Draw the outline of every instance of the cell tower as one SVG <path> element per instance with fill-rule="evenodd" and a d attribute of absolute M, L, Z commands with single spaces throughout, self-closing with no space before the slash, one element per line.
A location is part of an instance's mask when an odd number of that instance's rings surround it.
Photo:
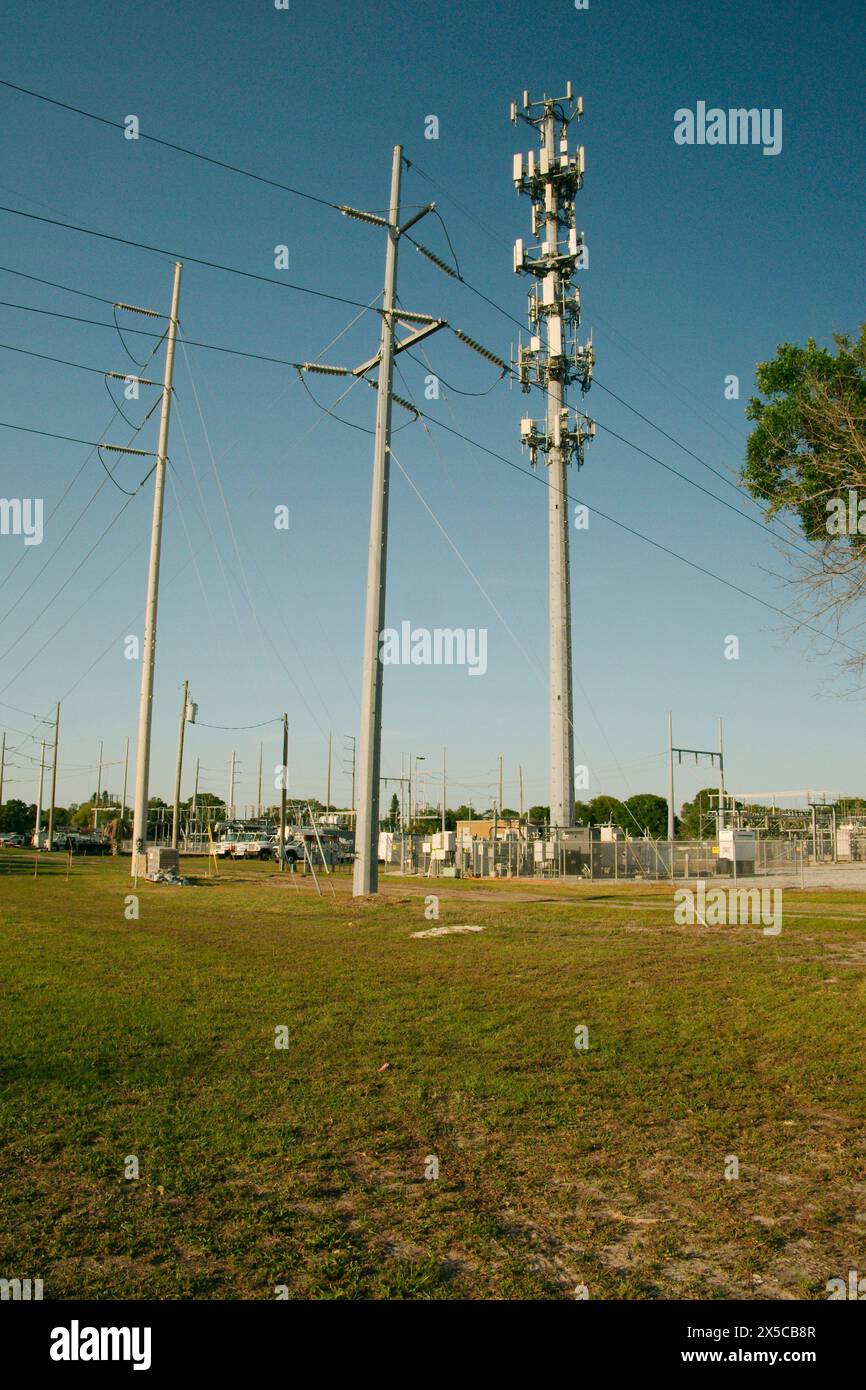
<path fill-rule="evenodd" d="M 573 458 L 581 467 L 585 443 L 595 434 L 595 425 L 586 415 L 570 410 L 565 401 L 567 385 L 578 382 L 583 394 L 590 388 L 594 358 L 592 343 L 579 344 L 580 293 L 571 283 L 574 271 L 589 264 L 583 233 L 575 227 L 575 193 L 582 187 L 585 163 L 583 146 L 569 153 L 568 126 L 583 115 L 583 98 L 573 99 L 570 81 L 564 97 L 532 101 L 526 90 L 521 105 L 511 103 L 511 122 L 524 121 L 540 132 L 540 151 L 514 155 L 513 177 L 518 193 L 528 193 L 532 201 L 532 232 L 538 244 L 528 247 L 518 238 L 514 251 L 514 272 L 535 277 L 528 297 L 529 341 L 518 345 L 517 377 L 524 392 L 536 385 L 547 391 L 546 420 L 521 419 L 521 442 L 535 468 L 539 449 L 545 455 L 549 486 L 549 684 L 550 730 L 549 785 L 551 829 L 574 825 L 574 781 L 569 518 L 566 469 Z"/>

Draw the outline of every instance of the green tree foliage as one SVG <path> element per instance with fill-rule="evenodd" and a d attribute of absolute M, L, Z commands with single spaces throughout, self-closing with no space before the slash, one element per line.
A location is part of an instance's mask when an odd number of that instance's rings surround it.
<path fill-rule="evenodd" d="M 866 474 L 866 324 L 855 342 L 848 336 L 835 335 L 836 355 L 809 339 L 804 348 L 790 343 L 781 344 L 773 361 L 757 364 L 756 379 L 761 396 L 751 398 L 745 414 L 756 423 L 748 441 L 743 481 L 770 516 L 786 508 L 797 515 L 804 534 L 811 540 L 827 541 L 827 498 L 864 485 Z M 863 532 L 846 538 L 846 542 L 866 554 L 866 525 Z"/>
<path fill-rule="evenodd" d="M 34 828 L 36 809 L 35 804 L 29 805 L 18 799 L 11 799 L 0 806 L 0 833 L 24 833 Z"/>
<path fill-rule="evenodd" d="M 711 812 L 718 807 L 718 786 L 703 789 L 697 793 L 693 801 L 683 803 L 680 816 L 679 833 L 683 839 L 711 839 L 716 833 L 717 816 Z"/>
<path fill-rule="evenodd" d="M 618 822 L 629 834 L 640 835 L 646 828 L 651 838 L 667 838 L 668 799 L 655 794 L 643 793 L 630 796 L 624 804 L 624 814 Z"/>
<path fill-rule="evenodd" d="M 836 354 L 808 340 L 805 347 L 783 343 L 772 361 L 757 365 L 756 377 L 761 396 L 750 399 L 746 414 L 755 423 L 748 444 L 742 479 L 769 519 L 780 513 L 789 513 L 814 547 L 804 558 L 802 544 L 787 544 L 800 621 L 809 622 L 832 616 L 838 626 L 845 622 L 848 652 L 843 647 L 843 666 L 859 674 L 864 666 L 862 620 L 851 622 L 848 610 L 861 604 L 866 588 L 866 324 L 855 342 L 846 336 L 835 336 Z"/>
<path fill-rule="evenodd" d="M 638 833 L 635 828 L 634 823 L 623 810 L 623 804 L 618 798 L 608 795 L 599 795 L 591 800 L 588 807 L 591 823 L 595 825 L 606 824 L 610 822 L 622 826 L 625 819 L 625 828 L 629 828 L 631 833 Z"/>

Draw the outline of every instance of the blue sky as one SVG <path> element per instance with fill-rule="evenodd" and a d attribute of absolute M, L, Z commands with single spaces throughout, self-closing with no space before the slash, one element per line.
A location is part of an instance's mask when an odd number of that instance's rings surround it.
<path fill-rule="evenodd" d="M 598 377 L 586 407 L 603 424 L 757 517 L 757 510 L 601 389 L 605 385 L 723 473 L 741 464 L 754 367 L 784 341 L 856 329 L 862 257 L 861 7 L 671 4 L 463 4 L 384 0 L 371 7 L 293 0 L 287 13 L 265 0 L 125 7 L 96 0 L 51 11 L 29 6 L 7 18 L 1 77 L 118 122 L 135 113 L 144 130 L 337 202 L 382 210 L 396 141 L 415 165 L 404 175 L 404 205 L 436 199 L 466 279 L 523 323 L 526 283 L 511 273 L 511 243 L 529 235 L 529 202 L 513 193 L 510 156 L 535 138 L 507 119 L 511 98 L 574 86 L 584 96 L 587 175 L 578 206 L 591 257 L 581 276 L 585 329 L 594 331 Z M 193 348 L 178 354 L 158 644 L 151 793 L 171 796 L 181 681 L 188 678 L 204 724 L 251 725 L 290 712 L 292 790 L 323 797 L 328 729 L 335 735 L 334 799 L 347 801 L 349 784 L 337 752 L 357 727 L 372 439 L 323 415 L 287 368 Z M 576 760 L 590 765 L 590 794 L 665 790 L 665 710 L 673 705 L 677 743 L 710 747 L 723 715 L 730 786 L 743 790 L 810 788 L 861 792 L 862 706 L 839 698 L 835 660 L 766 609 L 594 516 L 572 546 Z M 447 744 L 453 802 L 490 803 L 504 754 L 506 800 L 514 804 L 522 764 L 527 804 L 546 801 L 546 489 L 443 431 L 412 424 L 394 437 L 394 453 L 479 582 L 475 582 L 397 467 L 392 486 L 387 622 L 488 628 L 488 670 L 387 668 L 382 772 L 396 774 L 409 749 L 437 766 Z M 274 278 L 274 246 L 289 246 L 288 280 L 366 304 L 382 288 L 382 232 L 321 207 L 0 87 L 4 148 L 0 202 Z M 5 794 L 35 798 L 33 719 L 63 697 L 60 802 L 91 793 L 99 739 L 115 763 L 135 728 L 140 667 L 124 658 L 124 634 L 141 632 L 152 487 L 148 486 L 101 535 L 125 500 L 93 457 L 2 591 L 15 608 L 0 626 L 0 723 L 18 752 Z M 787 563 L 769 537 L 600 429 L 571 493 L 768 601 L 788 607 Z M 347 306 L 186 263 L 180 315 L 186 337 L 294 360 L 315 358 L 358 312 Z M 2 265 L 114 300 L 168 309 L 171 259 L 4 214 Z M 2 420 L 86 439 L 127 439 L 98 375 L 2 351 Z M 107 370 L 134 370 L 107 307 L 0 271 L 3 300 L 106 322 L 108 330 L 0 306 L 0 342 Z M 506 358 L 517 326 L 405 247 L 399 273 L 403 305 L 440 315 Z M 43 497 L 49 513 L 89 453 L 83 446 L 0 430 L 0 495 Z M 783 109 L 783 152 L 771 158 L 754 147 L 680 147 L 673 141 L 674 111 L 697 104 Z M 527 468 L 517 443 L 519 418 L 538 404 L 503 384 L 478 399 L 445 390 L 429 413 Z M 268 768 L 279 760 L 277 724 L 256 731 L 189 730 L 184 794 L 200 756 L 203 788 L 224 793 L 232 748 L 241 760 L 237 802 L 253 801 L 260 737 Z M 470 393 L 487 389 L 496 370 L 442 334 L 425 349 L 441 378 Z M 376 351 L 378 321 L 366 313 L 324 357 L 351 366 Z M 356 426 L 372 427 L 375 397 L 359 386 L 340 409 Z M 20 559 L 21 538 L 0 537 L 0 577 Z M 677 801 L 711 780 L 706 770 L 682 770 Z M 419 235 L 448 259 L 443 227 L 429 218 Z M 116 477 L 130 490 L 144 473 L 141 459 L 122 461 Z M 421 396 L 424 370 L 403 358 L 407 389 Z M 328 406 L 340 386 L 321 377 L 310 388 Z M 741 401 L 723 399 L 727 374 L 741 377 Z M 274 530 L 273 507 L 290 506 L 290 531 Z M 740 637 L 740 660 L 723 659 L 726 635 Z M 439 116 L 439 140 L 424 139 L 427 115 Z M 136 443 L 155 447 L 155 417 Z"/>

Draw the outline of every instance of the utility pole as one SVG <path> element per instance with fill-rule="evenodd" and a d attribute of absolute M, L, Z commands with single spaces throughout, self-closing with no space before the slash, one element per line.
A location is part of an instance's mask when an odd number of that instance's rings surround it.
<path fill-rule="evenodd" d="M 412 816 L 413 821 L 417 820 L 419 812 L 419 784 L 420 776 L 418 766 L 418 762 L 427 760 L 425 755 L 416 755 L 414 759 L 414 812 Z"/>
<path fill-rule="evenodd" d="M 669 840 L 673 842 L 674 836 L 674 779 L 673 756 L 672 711 L 668 711 L 667 718 L 668 746 L 668 798 L 667 835 Z"/>
<path fill-rule="evenodd" d="M 5 768 L 5 757 L 6 735 L 4 731 L 0 743 L 0 808 L 3 804 L 3 787 Z"/>
<path fill-rule="evenodd" d="M 56 706 L 54 740 L 54 747 L 52 764 L 51 797 L 48 825 L 48 851 L 53 850 L 53 838 L 56 797 L 56 788 L 58 761 L 60 712 L 60 702 L 58 701 Z"/>
<path fill-rule="evenodd" d="M 197 817 L 197 801 L 199 784 L 200 764 L 200 759 L 196 758 L 196 768 L 192 808 L 192 814 L 194 818 Z"/>
<path fill-rule="evenodd" d="M 258 787 L 257 810 L 257 817 L 261 820 L 262 812 L 262 776 L 263 754 L 263 742 L 260 741 L 260 748 L 258 772 Z"/>
<path fill-rule="evenodd" d="M 519 765 L 519 815 L 522 820 L 524 809 L 524 802 L 523 779 L 522 765 Z"/>
<path fill-rule="evenodd" d="M 356 823 L 353 896 L 376 893 L 378 886 L 378 839 L 383 669 L 379 651 L 380 633 L 384 626 L 385 610 L 393 366 L 395 320 L 393 314 L 396 292 L 402 161 L 402 147 L 396 144 L 393 150 L 377 400 L 366 601 L 360 725 L 360 801 Z"/>
<path fill-rule="evenodd" d="M 442 813 L 441 828 L 444 833 L 446 829 L 446 748 L 443 746 L 442 777 Z"/>
<path fill-rule="evenodd" d="M 500 754 L 499 759 L 499 811 L 501 816 L 504 804 L 503 797 L 503 755 Z"/>
<path fill-rule="evenodd" d="M 124 776 L 121 815 L 121 823 L 125 822 L 126 818 L 126 802 L 128 774 L 129 750 L 129 738 L 127 735 L 126 742 L 124 768 Z"/>
<path fill-rule="evenodd" d="M 41 830 L 42 802 L 44 775 L 46 740 L 42 739 L 41 744 L 41 753 L 39 783 L 36 811 L 36 822 L 35 826 L 36 834 L 36 845 L 37 851 L 41 849 Z"/>
<path fill-rule="evenodd" d="M 189 681 L 185 680 L 183 686 L 182 704 L 179 729 L 176 768 L 171 847 L 177 850 L 179 839 L 180 800 L 185 724 L 187 720 L 189 697 Z"/>
<path fill-rule="evenodd" d="M 146 612 L 142 656 L 142 670 L 139 709 L 133 830 L 132 876 L 146 874 L 147 856 L 148 794 L 152 721 L 153 688 L 155 667 L 159 581 L 165 481 L 172 396 L 173 371 L 177 332 L 182 264 L 178 260 L 174 267 L 172 298 L 168 325 L 160 424 L 156 458 L 153 510 L 149 561 Z"/>
<path fill-rule="evenodd" d="M 511 122 L 521 119 L 536 129 L 542 139 L 537 166 L 534 151 L 529 152 L 526 170 L 522 153 L 514 156 L 513 177 L 518 193 L 528 193 L 532 202 L 532 229 L 541 245 L 525 250 L 522 238 L 514 246 L 514 271 L 532 275 L 536 281 L 529 295 L 530 341 L 518 348 L 518 379 L 524 392 L 536 385 L 547 391 L 546 421 L 538 422 L 526 417 L 521 420 L 521 441 L 535 468 L 539 449 L 544 455 L 548 471 L 549 531 L 549 789 L 551 830 L 574 825 L 574 753 L 569 542 L 569 509 L 567 497 L 567 466 L 574 459 L 582 467 L 585 444 L 596 431 L 593 422 L 578 412 L 572 414 L 565 403 L 566 386 L 577 381 L 585 394 L 591 383 L 594 354 L 591 344 L 579 345 L 580 293 L 570 283 L 576 267 L 586 265 L 586 248 L 575 222 L 575 195 L 584 182 L 584 147 L 569 154 L 567 132 L 571 120 L 583 116 L 582 97 L 574 101 L 569 81 L 565 98 L 532 101 L 525 90 L 520 111 L 516 101 L 511 104 Z"/>
<path fill-rule="evenodd" d="M 230 764 L 229 787 L 229 792 L 226 810 L 226 819 L 230 820 L 234 818 L 235 771 L 236 757 L 234 749 L 231 754 Z"/>
<path fill-rule="evenodd" d="M 331 779 L 332 757 L 332 731 L 329 730 L 328 741 L 327 775 L 326 798 L 326 811 L 329 812 L 331 808 Z"/>
<path fill-rule="evenodd" d="M 356 762 L 356 741 L 355 736 L 349 735 L 345 735 L 346 740 L 351 743 L 351 785 L 352 789 L 351 794 L 351 808 L 354 815 L 356 807 L 355 800 Z"/>
<path fill-rule="evenodd" d="M 672 740 L 672 715 L 669 711 L 668 718 L 669 752 L 669 815 L 668 819 L 669 829 L 671 825 L 673 798 L 673 755 L 677 754 L 677 761 L 681 764 L 683 755 L 693 756 L 696 767 L 702 757 L 707 757 L 712 768 L 719 761 L 720 797 L 720 806 L 718 828 L 724 828 L 723 816 L 724 788 L 723 759 L 721 721 L 719 719 L 719 751 L 711 750 L 698 750 L 674 746 Z"/>
<path fill-rule="evenodd" d="M 379 816 L 383 668 L 379 648 L 385 616 L 393 365 L 395 355 L 445 326 L 444 320 L 396 309 L 398 246 L 401 235 L 433 209 L 433 205 L 424 206 L 400 226 L 402 147 L 395 144 L 392 153 L 391 182 L 388 219 L 342 205 L 342 213 L 387 229 L 385 277 L 381 316 L 380 348 L 376 356 L 352 370 L 305 363 L 305 368 L 360 377 L 378 365 L 378 376 L 362 673 L 359 769 L 360 797 L 357 809 L 353 893 L 357 897 L 377 892 L 378 883 L 377 851 Z M 422 325 L 399 343 L 395 341 L 396 321 Z"/>
<path fill-rule="evenodd" d="M 98 779 L 96 797 L 94 808 L 94 830 L 98 830 L 98 818 L 101 796 L 101 782 L 103 759 L 103 741 L 100 740 L 99 748 Z"/>
<path fill-rule="evenodd" d="M 281 806 L 279 836 L 279 868 L 282 873 L 285 868 L 285 861 L 284 857 L 287 789 L 288 763 L 288 715 L 284 712 L 283 719 L 283 731 L 281 781 Z"/>

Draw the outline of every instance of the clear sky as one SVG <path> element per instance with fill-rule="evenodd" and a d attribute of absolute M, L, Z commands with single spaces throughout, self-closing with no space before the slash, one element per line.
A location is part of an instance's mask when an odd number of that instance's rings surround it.
<path fill-rule="evenodd" d="M 534 145 L 533 131 L 509 125 L 511 98 L 563 92 L 568 78 L 583 97 L 587 177 L 577 205 L 591 260 L 580 276 L 586 330 L 593 329 L 598 375 L 586 408 L 603 424 L 757 518 L 757 509 L 601 388 L 615 393 L 724 475 L 742 463 L 753 369 L 783 342 L 854 330 L 862 317 L 862 5 L 780 5 L 767 2 L 552 5 L 292 0 L 287 12 L 267 0 L 122 4 L 76 0 L 66 6 L 7 6 L 0 77 L 117 122 L 136 114 L 143 130 L 336 202 L 385 208 L 392 146 L 400 141 L 413 165 L 403 180 L 406 206 L 436 199 L 465 279 L 523 323 L 526 282 L 512 274 L 511 243 L 530 234 L 528 201 L 513 192 L 511 154 Z M 288 368 L 192 347 L 178 353 L 158 644 L 151 793 L 171 797 L 181 682 L 188 677 L 203 725 L 251 725 L 290 713 L 292 791 L 324 797 L 328 729 L 334 732 L 334 800 L 349 800 L 341 748 L 357 730 L 372 438 L 324 415 Z M 676 743 L 710 748 L 723 715 L 730 788 L 864 791 L 862 703 L 839 699 L 835 656 L 760 605 L 592 514 L 588 531 L 572 533 L 576 759 L 591 767 L 588 795 L 665 791 L 665 710 L 674 707 Z M 515 803 L 521 763 L 528 804 L 547 801 L 546 623 L 547 495 L 543 486 L 431 425 L 428 432 L 395 410 L 397 460 L 392 482 L 387 622 L 488 629 L 488 673 L 477 679 L 458 668 L 386 668 L 382 772 L 399 775 L 402 752 L 423 755 L 433 768 L 448 745 L 450 800 L 490 804 L 504 755 L 506 802 Z M 152 482 L 129 502 L 83 445 L 0 429 L 0 495 L 45 498 L 43 545 L 0 536 L 0 723 L 16 753 L 5 795 L 35 799 L 33 718 L 63 699 L 59 802 L 92 793 L 99 739 L 114 764 L 135 734 L 140 667 L 124 657 L 124 635 L 142 632 Z M 1 87 L 2 204 L 368 304 L 382 288 L 383 233 L 322 207 Z M 600 429 L 571 493 L 774 605 L 790 606 L 786 561 L 769 536 Z M 356 315 L 356 308 L 186 262 L 180 311 L 185 337 L 292 360 L 316 358 Z M 102 297 L 168 310 L 172 259 L 0 212 L 3 266 Z M 115 333 L 111 307 L 0 270 L 2 300 L 107 323 L 106 328 L 0 306 L 0 343 L 106 370 L 134 370 L 151 340 Z M 127 441 L 100 375 L 2 350 L 2 420 L 87 440 Z M 496 370 L 442 333 L 425 346 L 433 367 L 453 388 L 425 406 L 430 414 L 523 467 L 517 426 L 540 402 L 493 384 Z M 400 263 L 400 298 L 407 308 L 439 314 L 507 359 L 517 325 L 406 247 Z M 674 111 L 697 106 L 782 108 L 783 150 L 773 158 L 756 148 L 676 145 Z M 278 725 L 259 730 L 189 729 L 184 795 L 200 756 L 203 788 L 224 794 L 231 750 L 240 758 L 237 802 L 253 802 L 260 737 L 268 768 L 279 760 Z M 378 319 L 364 313 L 323 359 L 354 366 L 377 349 Z M 355 426 L 372 427 L 375 395 L 360 385 L 339 409 Z M 395 390 L 422 398 L 425 368 L 403 358 Z M 430 217 L 418 234 L 446 260 L 451 254 L 441 223 Z M 706 769 L 682 770 L 677 801 L 712 780 Z M 127 457 L 115 477 L 132 491 L 148 463 Z M 320 376 L 310 388 L 329 407 L 341 386 Z M 290 507 L 289 532 L 273 528 L 276 505 Z M 739 375 L 741 400 L 725 400 L 724 380 Z M 135 443 L 155 448 L 155 415 Z M 729 634 L 740 638 L 740 660 L 724 659 Z M 274 269 L 277 245 L 289 247 L 289 270 Z M 153 398 L 123 407 L 136 424 Z M 425 139 L 427 116 L 438 116 L 439 139 Z"/>

